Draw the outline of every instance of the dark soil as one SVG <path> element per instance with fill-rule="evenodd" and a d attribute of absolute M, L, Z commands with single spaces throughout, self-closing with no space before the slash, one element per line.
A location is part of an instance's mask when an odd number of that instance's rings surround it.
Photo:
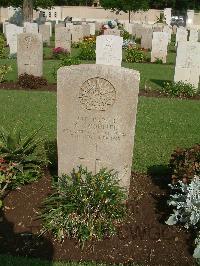
<path fill-rule="evenodd" d="M 0 83 L 0 91 L 1 89 L 6 90 L 18 90 L 35 91 L 46 91 L 55 92 L 57 91 L 57 87 L 56 83 L 52 84 L 53 83 L 48 83 L 47 85 L 39 87 L 36 89 L 29 89 L 20 87 L 20 85 L 16 82 L 2 82 L 4 83 Z M 144 90 L 140 90 L 139 92 L 139 96 L 151 97 L 162 98 L 172 98 L 172 97 L 168 95 L 164 93 L 157 91 L 150 90 L 152 91 Z M 189 98 L 185 98 L 183 99 L 200 100 L 200 95 L 195 95 L 194 97 Z M 173 97 L 174 98 L 180 98 L 178 97 Z"/>
<path fill-rule="evenodd" d="M 5 204 L 0 222 L 0 253 L 33 257 L 51 260 L 80 261 L 93 261 L 111 263 L 127 263 L 136 262 L 141 265 L 178 266 L 194 265 L 191 249 L 193 240 L 190 234 L 185 231 L 181 228 L 176 226 L 171 227 L 164 224 L 170 210 L 166 207 L 167 192 L 167 180 L 163 178 L 147 175 L 133 173 L 131 184 L 128 217 L 127 222 L 119 228 L 117 236 L 98 242 L 90 242 L 82 251 L 74 240 L 67 239 L 61 244 L 56 241 L 49 235 L 38 236 L 41 229 L 41 222 L 38 218 L 39 211 L 43 200 L 51 191 L 51 177 L 48 173 L 37 182 L 20 188 L 9 193 L 5 200 Z"/>
<path fill-rule="evenodd" d="M 48 84 L 44 86 L 40 86 L 36 89 L 31 89 L 23 88 L 16 82 L 2 82 L 4 83 L 0 83 L 0 91 L 1 89 L 4 90 L 18 90 L 35 91 L 49 91 L 53 92 L 57 90 L 57 86 L 56 84 L 52 84 L 48 83 Z"/>

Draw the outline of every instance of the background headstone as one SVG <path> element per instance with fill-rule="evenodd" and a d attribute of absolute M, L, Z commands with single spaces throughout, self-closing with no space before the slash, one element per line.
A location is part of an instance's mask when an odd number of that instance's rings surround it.
<path fill-rule="evenodd" d="M 92 65 L 80 65 L 61 68 L 58 71 L 58 89 L 57 93 L 58 119 L 57 133 L 58 141 L 58 167 L 59 175 L 70 173 L 73 169 L 81 165 L 87 168 L 95 174 L 102 168 L 113 169 L 117 171 L 122 186 L 129 188 L 130 182 L 136 118 L 140 77 L 137 71 L 114 66 Z"/>
<path fill-rule="evenodd" d="M 38 24 L 36 23 L 24 22 L 24 29 L 25 33 L 29 33 L 38 34 Z"/>
<path fill-rule="evenodd" d="M 95 23 L 88 23 L 88 24 L 90 27 L 90 35 L 94 36 L 95 34 Z"/>
<path fill-rule="evenodd" d="M 144 27 L 142 31 L 141 46 L 141 48 L 147 49 L 151 49 L 152 47 L 153 30 L 151 27 L 150 27 Z"/>
<path fill-rule="evenodd" d="M 36 76 L 41 77 L 43 74 L 43 47 L 42 36 L 39 34 L 37 34 L 23 33 L 18 35 L 17 55 L 18 75 L 18 76 L 25 73 Z"/>
<path fill-rule="evenodd" d="M 181 27 L 179 27 L 178 29 L 177 27 L 176 40 L 176 47 L 178 43 L 179 42 L 183 42 L 187 41 L 188 36 L 188 32 L 185 28 Z"/>
<path fill-rule="evenodd" d="M 83 29 L 82 25 L 75 25 L 73 26 L 72 35 L 72 42 L 78 42 L 82 40 L 83 40 Z"/>
<path fill-rule="evenodd" d="M 46 44 L 50 45 L 50 26 L 48 25 L 43 24 L 39 26 L 39 32 L 42 36 L 43 43 L 48 43 Z"/>
<path fill-rule="evenodd" d="M 105 30 L 104 31 L 104 35 L 111 35 L 120 36 L 120 30 L 116 29 L 107 29 Z"/>
<path fill-rule="evenodd" d="M 189 41 L 193 42 L 197 42 L 199 38 L 199 33 L 197 29 L 192 29 L 190 30 Z"/>
<path fill-rule="evenodd" d="M 83 37 L 89 37 L 90 35 L 90 25 L 88 24 L 82 24 L 83 32 Z"/>
<path fill-rule="evenodd" d="M 45 21 L 45 25 L 49 25 L 50 27 L 50 37 L 52 37 L 52 23 L 49 21 L 47 21 L 46 23 Z"/>
<path fill-rule="evenodd" d="M 119 36 L 109 35 L 101 35 L 96 37 L 96 64 L 109 65 L 117 66 L 121 66 L 122 58 L 122 52 L 123 38 Z"/>
<path fill-rule="evenodd" d="M 23 27 L 20 27 L 13 24 L 10 24 L 6 25 L 6 33 L 7 43 L 9 46 L 10 50 L 10 54 L 14 54 L 17 53 L 17 36 L 18 34 L 23 33 L 24 29 Z"/>
<path fill-rule="evenodd" d="M 153 34 L 152 47 L 151 58 L 151 62 L 155 62 L 158 59 L 162 60 L 164 64 L 165 63 L 166 63 L 167 54 L 168 42 L 168 34 L 165 32 L 154 32 Z"/>
<path fill-rule="evenodd" d="M 59 47 L 66 49 L 70 52 L 71 52 L 71 33 L 69 29 L 62 27 L 61 28 L 57 28 L 55 31 L 55 46 L 56 48 Z"/>
<path fill-rule="evenodd" d="M 181 81 L 192 84 L 197 88 L 198 88 L 200 72 L 200 43 L 196 42 L 180 42 L 178 43 L 177 52 L 176 63 L 174 81 L 176 82 Z"/>

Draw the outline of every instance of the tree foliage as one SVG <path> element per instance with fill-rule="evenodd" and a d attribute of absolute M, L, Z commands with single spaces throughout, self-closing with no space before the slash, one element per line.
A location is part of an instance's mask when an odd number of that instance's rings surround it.
<path fill-rule="evenodd" d="M 100 5 L 106 9 L 111 9 L 114 11 L 122 11 L 126 12 L 131 11 L 143 10 L 147 10 L 149 6 L 149 0 L 100 0 Z"/>

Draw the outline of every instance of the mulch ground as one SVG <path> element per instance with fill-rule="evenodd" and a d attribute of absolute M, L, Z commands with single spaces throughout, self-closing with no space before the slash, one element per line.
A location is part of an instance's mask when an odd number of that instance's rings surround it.
<path fill-rule="evenodd" d="M 38 182 L 24 186 L 11 192 L 6 196 L 5 203 L 0 222 L 0 253 L 41 258 L 40 259 L 74 261 L 92 261 L 110 263 L 129 263 L 134 262 L 143 265 L 169 265 L 180 265 L 184 266 L 189 265 L 194 265 L 192 254 L 192 236 L 182 228 L 175 226 L 168 226 L 163 222 L 168 218 L 169 210 L 166 205 L 167 195 L 168 191 L 167 186 L 168 180 L 163 177 L 134 173 L 132 175 L 130 194 L 130 199 L 128 205 L 128 218 L 126 223 L 120 227 L 116 236 L 99 242 L 94 241 L 87 244 L 82 251 L 75 240 L 66 239 L 62 244 L 52 239 L 50 234 L 39 236 L 42 227 L 41 220 L 38 219 L 42 201 L 51 193 L 51 177 L 47 170 L 45 175 Z"/>
<path fill-rule="evenodd" d="M 33 89 L 23 88 L 16 82 L 2 82 L 4 83 L 0 83 L 0 90 L 17 90 L 34 91 L 45 91 L 56 92 L 57 90 L 57 86 L 55 82 L 54 84 L 48 83 L 47 85 L 40 87 L 36 88 L 38 89 Z M 172 97 L 164 93 L 157 91 L 140 90 L 139 92 L 139 96 L 151 97 L 162 98 L 172 98 Z M 195 100 L 200 100 L 200 95 L 196 95 L 193 97 L 188 98 L 188 99 Z M 180 97 L 175 97 L 178 98 Z M 174 96 L 173 98 L 175 98 Z"/>

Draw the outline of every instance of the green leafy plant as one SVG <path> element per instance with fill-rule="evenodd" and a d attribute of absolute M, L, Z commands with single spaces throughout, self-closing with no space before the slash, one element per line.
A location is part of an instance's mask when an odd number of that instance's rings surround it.
<path fill-rule="evenodd" d="M 147 57 L 145 53 L 141 50 L 136 48 L 129 47 L 124 51 L 126 51 L 125 54 L 125 58 L 126 62 L 133 63 L 135 62 L 138 63 L 146 62 L 147 61 Z"/>
<path fill-rule="evenodd" d="M 163 63 L 162 59 L 156 58 L 155 62 L 153 63 L 158 64 L 163 64 Z"/>
<path fill-rule="evenodd" d="M 54 67 L 53 74 L 53 75 L 56 80 L 57 76 L 57 72 L 60 67 L 75 65 L 77 65 L 81 64 L 81 60 L 80 62 L 79 58 L 70 56 L 71 57 L 63 57 L 61 61 L 61 62 L 58 67 Z"/>
<path fill-rule="evenodd" d="M 131 40 L 132 39 L 132 35 L 127 31 L 124 29 L 122 29 L 120 34 L 121 36 L 122 38 L 123 36 L 123 40 Z"/>
<path fill-rule="evenodd" d="M 39 130 L 35 130 L 32 134 L 23 138 L 21 136 L 21 131 L 16 127 L 8 133 L 5 129 L 1 129 L 0 134 L 0 196 L 1 200 L 4 195 L 7 188 L 13 188 L 21 184 L 23 185 L 34 181 L 38 179 L 41 175 L 42 167 L 46 164 L 46 160 L 42 159 L 42 155 L 40 155 L 37 151 L 42 139 L 36 138 Z"/>
<path fill-rule="evenodd" d="M 3 35 L 0 34 L 0 58 L 5 58 L 6 56 L 5 41 Z"/>
<path fill-rule="evenodd" d="M 120 186 L 117 174 L 112 171 L 108 171 L 105 169 L 100 170 L 100 172 L 94 175 L 86 169 L 79 167 L 77 172 L 74 169 L 71 175 L 64 175 L 59 178 L 58 182 L 54 182 L 54 188 L 56 192 L 45 201 L 42 217 L 44 224 L 44 228 L 43 232 L 50 231 L 54 234 L 55 237 L 61 241 L 66 237 L 72 238 L 76 238 L 83 247 L 84 245 L 85 241 L 95 239 L 99 240 L 106 236 L 114 235 L 117 225 L 122 222 L 125 217 L 126 209 L 125 201 L 126 197 L 125 189 Z"/>
<path fill-rule="evenodd" d="M 193 180 L 189 185 L 185 184 L 181 181 L 176 185 L 170 185 L 172 189 L 173 193 L 171 196 L 169 202 L 168 200 L 168 205 L 173 207 L 174 208 L 173 213 L 166 222 L 166 224 L 170 225 L 174 225 L 178 223 L 179 223 L 183 224 L 185 228 L 189 229 L 190 228 L 196 231 L 197 239 L 196 237 L 195 243 L 196 247 L 193 254 L 194 258 L 199 259 L 200 259 L 200 178 L 196 175 Z"/>
<path fill-rule="evenodd" d="M 41 77 L 37 77 L 33 75 L 30 75 L 26 73 L 21 75 L 20 75 L 18 79 L 18 84 L 23 88 L 33 89 L 37 89 L 43 86 L 46 86 L 47 84 L 47 80 L 45 78 Z"/>
<path fill-rule="evenodd" d="M 12 72 L 12 67 L 8 65 L 0 65 L 0 83 L 4 82 L 6 80 L 6 76 L 11 70 Z"/>
<path fill-rule="evenodd" d="M 178 81 L 180 82 L 165 82 L 163 86 L 162 91 L 171 96 L 174 96 L 182 98 L 193 97 L 197 94 L 198 91 L 197 90 L 192 84 L 181 82 L 183 81 Z"/>
<path fill-rule="evenodd" d="M 95 44 L 94 42 L 82 42 L 80 45 L 80 49 L 78 57 L 81 60 L 94 60 L 96 59 Z"/>
<path fill-rule="evenodd" d="M 179 181 L 183 181 L 183 183 L 190 183 L 194 177 L 196 175 L 200 176 L 200 145 L 196 145 L 192 147 L 185 149 L 178 149 L 176 150 L 172 153 L 169 166 L 170 166 L 172 174 L 172 180 L 173 184 L 175 184 Z"/>

